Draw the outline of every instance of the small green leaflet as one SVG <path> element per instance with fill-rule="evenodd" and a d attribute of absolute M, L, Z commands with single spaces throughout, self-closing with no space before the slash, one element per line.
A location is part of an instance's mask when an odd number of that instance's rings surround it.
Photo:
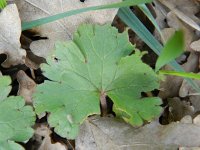
<path fill-rule="evenodd" d="M 6 0 L 0 0 L 0 9 L 3 9 L 5 6 L 6 8 L 7 2 Z"/>
<path fill-rule="evenodd" d="M 48 119 L 50 126 L 54 127 L 54 131 L 61 136 L 70 139 L 74 139 L 78 133 L 80 124 L 90 115 L 96 114 L 100 114 L 100 98 L 104 95 L 109 97 L 114 103 L 114 110 L 118 116 L 133 125 L 142 125 L 144 120 L 150 121 L 150 120 L 159 115 L 162 109 L 159 105 L 161 104 L 161 100 L 155 97 L 147 98 L 142 98 L 140 93 L 150 91 L 159 87 L 159 80 L 158 76 L 148 65 L 144 64 L 141 60 L 142 55 L 139 51 L 135 50 L 135 54 L 130 55 L 135 48 L 129 41 L 127 31 L 123 33 L 119 34 L 116 28 L 106 25 L 102 26 L 98 25 L 93 25 L 85 24 L 80 26 L 74 36 L 73 41 L 63 42 L 56 43 L 55 53 L 47 58 L 47 64 L 43 64 L 41 67 L 45 75 L 49 80 L 38 86 L 34 98 L 34 106 L 37 114 L 40 114 L 44 112 L 50 112 Z"/>
<path fill-rule="evenodd" d="M 23 148 L 14 141 L 21 142 L 27 140 L 32 137 L 33 133 L 33 128 L 32 130 L 31 126 L 34 125 L 35 119 L 35 114 L 31 106 L 24 106 L 25 102 L 22 97 L 17 96 L 13 96 L 7 97 L 9 93 L 11 88 L 9 85 L 11 82 L 10 78 L 6 76 L 0 76 L 0 89 L 4 89 L 0 91 L 0 142 L 0 149 L 9 150 L 22 150 Z"/>
<path fill-rule="evenodd" d="M 178 30 L 180 31 L 176 31 L 174 35 L 168 40 L 163 49 L 156 63 L 156 72 L 163 66 L 167 64 L 172 61 L 183 53 L 184 49 L 184 34 L 182 30 Z"/>

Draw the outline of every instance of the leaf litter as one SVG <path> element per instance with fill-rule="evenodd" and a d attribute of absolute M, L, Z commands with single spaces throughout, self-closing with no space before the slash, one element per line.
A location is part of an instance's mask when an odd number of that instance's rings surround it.
<path fill-rule="evenodd" d="M 142 149 L 194 149 L 198 149 L 199 143 L 198 139 L 199 121 L 199 115 L 198 117 L 200 107 L 199 100 L 199 95 L 188 85 L 186 81 L 178 77 L 167 77 L 160 87 L 160 96 L 166 104 L 165 107 L 165 111 L 160 119 L 162 123 L 168 121 L 167 125 L 160 125 L 158 120 L 139 128 L 134 128 L 118 120 L 110 118 L 88 118 L 81 127 L 79 136 L 76 140 L 76 149 L 85 149 L 86 146 L 92 149 L 104 148 L 105 149 L 129 149 L 133 148 Z M 187 72 L 199 72 L 199 58 L 198 53 L 199 49 L 198 44 L 200 36 L 199 35 L 199 0 L 181 0 L 177 1 L 173 0 L 158 0 L 154 2 L 155 6 L 154 7 L 156 14 L 158 23 L 161 28 L 165 38 L 164 43 L 177 29 L 181 28 L 184 30 L 185 34 L 186 51 L 190 53 L 189 57 L 185 55 L 183 57 L 183 66 Z M 32 4 L 36 4 L 37 8 L 40 6 L 36 1 L 20 0 L 16 1 L 18 8 L 13 4 L 8 5 L 0 14 L 0 32 L 4 33 L 0 41 L 0 54 L 7 54 L 7 60 L 1 65 L 8 68 L 8 67 L 19 64 L 24 64 L 25 60 L 27 61 L 26 51 L 21 48 L 20 40 L 21 30 L 21 20 L 26 22 L 26 19 L 37 19 L 48 15 L 41 11 L 38 16 L 38 14 Z M 66 26 L 66 24 L 62 21 L 39 27 L 40 28 L 33 29 L 38 32 L 40 37 L 48 37 L 48 39 L 42 39 L 38 41 L 33 41 L 30 47 L 32 52 L 37 55 L 46 58 L 53 48 L 55 41 L 65 39 L 72 39 L 72 35 L 78 26 L 79 23 L 75 24 L 74 27 L 66 32 L 62 32 L 63 30 L 62 25 Z M 18 94 L 26 98 L 28 104 L 32 104 L 32 95 L 35 88 L 35 81 L 29 77 L 30 73 L 19 71 L 23 75 L 18 77 L 20 88 Z M 89 15 L 89 19 L 84 19 L 82 21 L 78 15 L 80 23 L 99 23 L 111 22 L 117 11 L 110 10 L 101 14 L 100 11 L 94 14 L 95 17 L 91 17 L 91 13 L 82 14 L 87 18 Z M 6 142 L 0 140 L 2 148 L 23 149 L 20 145 L 15 143 L 16 139 L 14 138 Z M 11 89 L 11 85 L 1 82 L 0 87 L 5 84 L 7 88 L 3 87 L 1 88 L 0 97 L 2 99 L 8 96 Z M 50 132 L 56 132 L 52 128 L 46 127 L 48 130 L 47 138 L 39 143 L 48 146 L 52 145 L 52 137 L 48 136 Z M 17 97 L 20 109 L 29 108 L 31 107 L 24 106 L 25 101 L 18 97 Z M 39 67 L 35 60 L 28 65 L 28 66 L 36 70 Z M 120 108 L 114 105 L 116 113 L 119 110 L 118 114 L 123 113 L 129 114 L 133 110 L 131 107 L 129 112 L 124 112 L 122 113 Z M 47 31 L 51 30 L 55 31 L 54 26 L 63 33 L 58 34 L 52 32 L 52 34 Z M 86 7 L 86 2 L 73 5 L 75 10 L 77 5 L 82 7 Z M 73 121 L 73 116 L 67 114 L 67 121 Z M 51 8 L 54 12 L 52 14 L 60 12 L 61 9 Z M 101 16 L 102 14 L 102 20 L 97 20 L 97 14 Z M 101 1 L 90 2 L 95 5 Z M 31 83 L 31 88 L 25 84 L 27 83 Z M 70 20 L 78 20 L 71 16 Z M 2 102 L 2 106 L 8 104 L 6 102 Z M 29 120 L 33 119 L 33 116 L 28 116 Z M 27 114 L 27 115 L 32 113 L 31 108 Z M 33 133 L 31 130 L 29 137 L 30 138 Z M 48 0 L 47 9 L 50 8 Z M 159 36 L 155 30 L 155 34 L 158 38 Z M 16 111 L 13 109 L 11 110 L 17 115 Z M 4 75 L 5 71 L 3 67 L 2 72 Z M 190 117 L 184 115 L 191 115 L 194 119 Z M 19 19 L 18 10 L 21 14 Z M 5 39 L 6 39 L 9 44 L 5 43 Z M 11 99 L 10 103 L 15 101 Z M 128 121 L 125 114 L 125 120 Z M 182 122 L 173 122 L 180 120 Z M 11 75 L 12 79 L 16 78 Z M 58 8 L 62 8 L 58 4 Z M 99 109 L 97 113 L 101 113 Z M 167 116 L 163 117 L 167 112 Z M 62 121 L 64 117 L 60 117 Z M 165 117 L 165 121 L 161 119 Z M 26 45 L 26 50 L 29 49 Z M 145 45 L 142 43 L 141 47 Z M 165 67 L 170 70 L 168 66 Z M 20 129 L 25 128 L 21 126 Z M 48 143 L 47 145 L 43 143 Z"/>

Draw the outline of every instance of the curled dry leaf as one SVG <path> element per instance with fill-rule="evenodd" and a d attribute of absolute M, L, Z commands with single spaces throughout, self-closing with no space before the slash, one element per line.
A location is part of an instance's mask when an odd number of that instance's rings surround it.
<path fill-rule="evenodd" d="M 62 144 L 58 142 L 54 143 L 51 142 L 51 139 L 50 134 L 53 132 L 46 126 L 40 126 L 40 127 L 36 129 L 36 134 L 39 136 L 44 137 L 44 138 L 38 150 L 67 150 L 67 147 Z"/>
<path fill-rule="evenodd" d="M 32 149 L 43 150 L 67 150 L 67 146 L 64 145 L 59 142 L 53 143 L 52 142 L 51 136 L 50 136 L 52 132 L 49 128 L 47 124 L 43 123 L 41 124 L 36 124 L 34 128 L 35 130 L 34 129 L 34 134 L 31 140 L 32 141 L 34 141 L 34 146 L 33 144 Z"/>
<path fill-rule="evenodd" d="M 159 0 L 162 4 L 169 8 L 171 11 L 172 12 L 181 20 L 193 28 L 199 31 L 200 31 L 200 28 L 198 24 L 200 21 L 195 15 L 199 10 L 199 5 L 195 5 L 197 4 L 195 3 L 190 0 Z"/>
<path fill-rule="evenodd" d="M 67 39 L 71 39 L 72 38 L 72 34 L 77 28 L 81 23 L 93 23 L 104 24 L 107 22 L 112 22 L 113 19 L 117 12 L 117 9 L 109 9 L 111 10 L 106 10 L 89 12 L 62 19 L 58 21 L 40 26 L 34 29 L 39 33 L 40 33 L 40 36 L 49 38 L 46 40 L 41 40 L 35 41 L 31 43 L 30 48 L 35 55 L 46 58 L 52 49 L 53 49 L 55 41 L 63 41 Z M 107 4 L 113 2 L 118 2 L 122 0 L 87 0 L 84 2 L 79 1 L 81 0 L 55 0 L 51 1 L 47 0 L 40 1 L 36 0 L 19 0 L 15 3 L 17 3 L 20 14 L 22 21 L 29 21 L 52 15 L 58 14 L 59 13 L 77 9 L 93 6 Z"/>
<path fill-rule="evenodd" d="M 24 97 L 26 104 L 31 104 L 32 106 L 32 95 L 34 92 L 36 87 L 36 83 L 27 75 L 26 74 L 24 71 L 20 70 L 17 74 L 17 80 L 19 83 L 19 88 L 18 95 L 22 96 L 23 97 Z"/>
<path fill-rule="evenodd" d="M 11 65 L 15 65 L 24 63 L 25 58 L 26 54 L 25 50 L 21 48 L 21 45 L 19 39 L 20 39 L 21 31 L 21 22 L 17 8 L 15 4 L 11 4 L 4 8 L 0 14 L 0 54 L 4 53 L 5 54 L 7 55 L 7 60 L 1 65 L 4 67 L 10 67 Z"/>
<path fill-rule="evenodd" d="M 155 6 L 153 7 L 155 7 L 156 17 L 156 21 L 158 24 L 161 30 L 162 29 L 169 27 L 168 26 L 166 20 L 165 21 L 168 11 L 167 13 L 168 9 L 167 11 L 166 7 L 163 6 L 161 2 L 160 4 L 160 2 L 156 0 L 157 1 L 154 1 Z"/>
<path fill-rule="evenodd" d="M 37 150 L 67 150 L 67 147 L 58 142 L 53 144 L 52 142 L 51 144 L 51 137 L 48 135 L 46 135 L 39 149 Z"/>
<path fill-rule="evenodd" d="M 199 40 L 192 42 L 190 46 L 192 50 L 200 52 L 200 38 Z"/>
<path fill-rule="evenodd" d="M 192 123 L 173 122 L 173 123 L 164 126 L 159 124 L 158 122 L 153 122 L 140 128 L 134 128 L 124 123 L 114 119 L 110 118 L 100 118 L 95 116 L 95 117 L 90 118 L 84 122 L 84 123 L 81 127 L 81 131 L 79 136 L 76 140 L 76 149 L 79 150 L 86 150 L 84 149 L 91 150 L 97 149 L 112 150 L 131 150 L 135 149 L 140 150 L 147 150 L 151 149 L 153 150 L 164 149 L 177 150 L 179 146 L 186 147 L 192 147 L 199 146 L 200 138 L 200 126 Z"/>
<path fill-rule="evenodd" d="M 189 0 L 158 0 L 156 1 L 155 2 L 155 8 L 157 17 L 156 18 L 158 24 L 163 31 L 163 37 L 165 38 L 163 42 L 167 39 L 169 35 L 172 35 L 169 33 L 173 33 L 172 30 L 177 30 L 181 28 L 184 31 L 185 35 L 185 41 L 186 51 L 192 51 L 191 44 L 194 40 L 199 39 L 199 37 L 198 33 L 200 28 L 198 24 L 200 23 L 200 22 L 199 18 L 194 15 L 200 12 L 200 5 L 193 1 Z M 155 35 L 159 37 L 157 32 L 155 32 Z M 166 34 L 167 31 L 167 36 Z"/>
<path fill-rule="evenodd" d="M 180 121 L 182 123 L 192 123 L 193 121 L 191 116 L 189 115 L 187 115 L 183 117 Z M 194 124 L 195 124 L 195 123 L 194 122 Z"/>
<path fill-rule="evenodd" d="M 186 80 L 184 80 L 182 84 L 179 92 L 179 96 L 182 97 L 189 97 L 190 103 L 191 101 L 193 108 L 194 106 L 194 111 L 196 112 L 200 111 L 200 97 L 199 93 L 198 93 L 188 84 Z M 200 85 L 200 80 L 193 80 L 199 85 Z"/>
<path fill-rule="evenodd" d="M 193 122 L 194 124 L 199 125 L 200 125 L 200 115 L 198 115 L 194 118 Z"/>

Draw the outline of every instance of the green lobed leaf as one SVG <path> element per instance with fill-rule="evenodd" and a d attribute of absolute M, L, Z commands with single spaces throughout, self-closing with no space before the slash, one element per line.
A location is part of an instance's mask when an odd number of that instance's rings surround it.
<path fill-rule="evenodd" d="M 133 125 L 140 126 L 142 125 L 144 120 L 149 121 L 150 121 L 162 111 L 162 108 L 160 107 L 155 107 L 161 105 L 161 101 L 160 99 L 155 97 L 151 98 L 152 97 L 148 98 L 138 99 L 126 98 L 126 100 L 124 101 L 116 97 L 114 107 L 114 111 L 118 116 L 119 117 L 123 118 L 125 121 Z"/>
<path fill-rule="evenodd" d="M 34 124 L 35 120 L 35 114 L 30 106 L 24 106 L 25 102 L 22 97 L 16 96 L 11 96 L 7 98 L 8 93 L 9 93 L 11 88 L 8 86 L 11 82 L 9 77 L 4 76 L 0 76 L 0 89 L 6 88 L 4 90 L 0 91 L 0 138 L 0 149 L 13 150 L 23 149 L 17 144 L 13 141 L 22 142 L 29 139 L 33 134 L 33 129 L 30 127 Z M 6 93 L 1 93 L 4 92 Z"/>
<path fill-rule="evenodd" d="M 156 72 L 162 67 L 172 61 L 183 53 L 184 49 L 184 34 L 182 30 L 178 30 L 180 31 L 176 31 L 174 35 L 168 40 L 163 49 L 156 63 Z"/>
<path fill-rule="evenodd" d="M 114 103 L 114 107 L 125 111 L 124 115 L 131 116 L 125 119 L 125 120 L 133 125 L 141 125 L 143 121 L 141 120 L 150 120 L 160 114 L 160 110 L 159 106 L 161 102 L 159 98 L 149 98 L 141 99 L 141 92 L 151 91 L 152 90 L 159 87 L 159 80 L 156 73 L 147 65 L 141 61 L 142 54 L 136 50 L 134 55 L 128 56 L 135 48 L 131 44 L 128 39 L 128 35 L 127 31 L 121 34 L 118 33 L 117 29 L 108 25 L 101 26 L 85 24 L 80 26 L 74 36 L 73 41 L 70 41 L 62 43 L 57 43 L 55 51 L 52 55 L 47 58 L 47 64 L 43 64 L 41 67 L 46 77 L 50 79 L 37 87 L 36 93 L 34 96 L 34 103 L 35 109 L 38 114 L 45 112 L 50 112 L 48 119 L 50 126 L 54 128 L 57 133 L 62 136 L 73 140 L 78 134 L 79 127 L 86 117 L 93 114 L 100 114 L 100 107 L 99 109 L 100 97 L 104 94 L 112 99 Z M 135 117 L 141 119 L 136 119 L 132 121 Z"/>
<path fill-rule="evenodd" d="M 10 87 L 11 82 L 10 78 L 8 76 L 2 77 L 0 74 L 0 102 L 5 99 L 8 95 L 11 89 L 11 85 Z"/>
<path fill-rule="evenodd" d="M 147 98 L 141 98 L 141 92 L 147 92 L 152 90 L 156 88 L 158 88 L 159 84 L 157 76 L 155 74 L 149 66 L 141 62 L 141 55 L 140 57 L 138 52 L 136 54 L 122 58 L 118 66 L 118 69 L 115 76 L 115 80 L 113 82 L 109 87 L 108 92 L 108 96 L 113 100 L 114 104 L 114 110 L 117 115 L 122 117 L 124 120 L 133 125 L 139 126 L 142 125 L 144 120 L 149 121 L 153 118 L 158 116 L 162 110 L 160 106 L 161 102 L 160 98 L 153 97 Z"/>

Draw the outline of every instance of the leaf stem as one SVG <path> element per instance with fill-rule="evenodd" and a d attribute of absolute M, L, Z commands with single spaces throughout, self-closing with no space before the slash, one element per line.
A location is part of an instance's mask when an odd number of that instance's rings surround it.
<path fill-rule="evenodd" d="M 103 117 L 107 115 L 107 105 L 106 96 L 107 96 L 105 91 L 101 91 L 100 97 L 101 111 L 101 116 L 103 116 Z"/>

